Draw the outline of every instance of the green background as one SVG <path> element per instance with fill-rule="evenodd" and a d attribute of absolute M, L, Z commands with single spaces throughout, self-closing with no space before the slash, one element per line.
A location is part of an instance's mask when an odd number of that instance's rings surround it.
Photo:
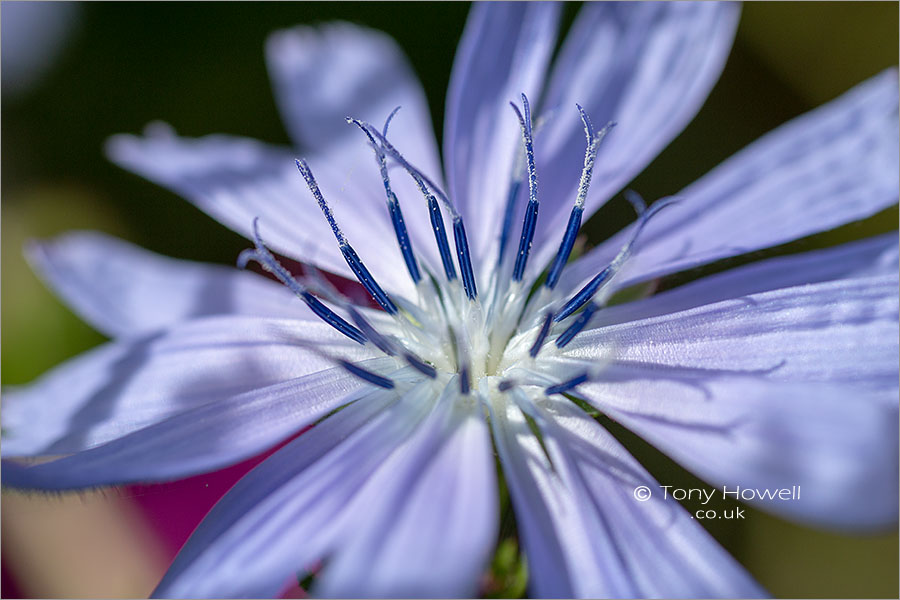
<path fill-rule="evenodd" d="M 75 35 L 45 79 L 27 95 L 2 101 L 2 383 L 24 383 L 63 360 L 104 340 L 51 296 L 31 274 L 20 255 L 23 241 L 76 228 L 99 228 L 172 256 L 232 264 L 247 242 L 194 209 L 187 202 L 106 162 L 101 150 L 104 139 L 117 132 L 139 132 L 148 121 L 162 118 L 186 136 L 225 132 L 288 144 L 272 97 L 263 59 L 263 42 L 268 32 L 295 24 L 345 19 L 390 32 L 406 51 L 426 90 L 435 123 L 442 124 L 444 95 L 454 52 L 468 9 L 467 3 L 235 3 L 129 4 L 95 3 L 82 5 Z M 898 61 L 898 7 L 896 3 L 784 3 L 745 4 L 735 47 L 720 81 L 695 121 L 631 187 L 650 199 L 675 192 L 763 133 L 835 96 Z M 717 521 L 710 530 L 775 596 L 820 597 L 896 596 L 898 592 L 898 543 L 896 534 L 852 537 L 806 529 L 754 511 L 741 523 Z M 896 229 L 897 214 L 894 208 L 863 222 L 779 248 L 775 252 L 791 252 Z M 616 430 L 661 481 L 690 484 L 692 478 L 631 435 Z M 630 218 L 620 201 L 586 227 L 593 242 Z M 572 20 L 578 5 L 566 6 L 566 25 Z"/>

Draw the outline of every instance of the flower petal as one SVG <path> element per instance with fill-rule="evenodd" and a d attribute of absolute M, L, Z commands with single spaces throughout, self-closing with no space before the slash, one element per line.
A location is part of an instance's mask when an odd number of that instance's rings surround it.
<path fill-rule="evenodd" d="M 536 107 L 543 86 L 546 68 L 555 44 L 560 8 L 556 3 L 536 2 L 486 2 L 473 5 L 454 62 L 448 91 L 445 123 L 444 154 L 450 195 L 464 218 L 474 259 L 482 264 L 496 259 L 496 253 L 487 256 L 487 246 L 497 238 L 516 158 L 523 151 L 519 125 L 508 103 L 512 101 L 519 103 L 519 95 L 524 92 Z"/>
<path fill-rule="evenodd" d="M 210 512 L 181 551 L 154 593 L 158 597 L 274 597 L 288 580 L 313 567 L 315 562 L 356 532 L 356 526 L 367 521 L 368 511 L 354 501 L 379 467 L 414 430 L 434 403 L 421 393 L 430 391 L 429 383 L 412 390 L 399 400 L 396 391 L 376 390 L 323 421 L 272 455 L 236 484 Z"/>
<path fill-rule="evenodd" d="M 599 313 L 594 324 L 608 324 L 623 323 L 676 312 L 733 298 L 737 298 L 761 292 L 835 280 L 862 277 L 878 277 L 897 273 L 899 267 L 897 233 L 889 233 L 878 236 L 825 249 L 774 258 L 756 262 L 709 276 L 644 299 L 612 306 Z"/>
<path fill-rule="evenodd" d="M 898 109 L 897 72 L 890 69 L 856 87 L 830 103 L 796 119 L 767 134 L 678 194 L 682 201 L 652 219 L 643 232 L 635 254 L 629 262 L 629 282 L 642 281 L 720 259 L 776 245 L 865 218 L 898 202 Z M 625 231 L 583 257 L 592 275 L 604 267 L 623 244 Z"/>
<path fill-rule="evenodd" d="M 826 526 L 873 528 L 897 521 L 897 467 L 898 281 L 895 275 L 834 281 L 767 292 L 625 324 L 596 327 L 571 344 L 566 359 L 546 359 L 544 369 L 557 369 L 615 354 L 599 381 L 579 387 L 590 402 L 716 485 L 786 489 L 799 484 L 804 492 L 798 501 L 761 500 L 762 507 L 788 517 Z"/>
<path fill-rule="evenodd" d="M 485 421 L 475 406 L 463 404 L 464 399 L 453 397 L 445 399 L 420 427 L 404 454 L 397 453 L 395 463 L 383 466 L 384 481 L 371 483 L 372 500 L 360 502 L 369 507 L 368 522 L 358 527 L 326 567 L 314 593 L 328 597 L 469 597 L 475 594 L 480 575 L 488 562 L 497 534 L 497 499 L 495 470 L 490 439 Z"/>
<path fill-rule="evenodd" d="M 101 445 L 52 461 L 29 466 L 3 462 L 3 484 L 26 489 L 55 490 L 80 489 L 99 486 L 172 480 L 218 469 L 238 462 L 270 448 L 336 408 L 359 397 L 352 392 L 366 389 L 365 383 L 338 366 L 288 381 L 230 397 L 215 399 Z M 391 359 L 373 359 L 365 363 L 369 368 L 388 367 Z"/>
<path fill-rule="evenodd" d="M 590 384 L 581 391 L 585 399 L 718 488 L 756 490 L 753 497 L 741 496 L 746 502 L 784 517 L 817 526 L 851 530 L 876 530 L 897 525 L 898 484 L 897 479 L 898 410 L 896 398 L 847 386 L 812 384 L 790 384 L 734 377 L 708 378 L 681 369 L 661 375 L 651 369 L 609 373 L 610 378 L 623 380 L 623 384 Z M 787 500 L 776 496 L 779 490 L 796 488 L 800 493 Z M 639 398 L 657 399 L 652 404 Z"/>
<path fill-rule="evenodd" d="M 659 485 L 603 428 L 569 402 L 545 399 L 533 414 L 542 436 L 541 442 L 532 434 L 519 408 L 510 403 L 494 425 L 495 439 L 511 493 L 529 564 L 529 592 L 534 597 L 758 597 L 766 594 L 730 555 L 676 502 L 657 495 L 642 503 L 634 498 L 635 489 L 641 485 L 657 491 Z"/>
<path fill-rule="evenodd" d="M 334 22 L 315 27 L 300 26 L 275 32 L 266 41 L 266 58 L 279 106 L 288 130 L 297 147 L 311 150 L 314 155 L 333 154 L 329 148 L 336 145 L 349 148 L 343 141 L 351 137 L 357 154 L 372 162 L 372 152 L 355 127 L 349 126 L 344 119 L 349 116 L 368 121 L 379 127 L 395 107 L 402 106 L 402 110 L 390 127 L 391 137 L 397 139 L 415 163 L 429 174 L 439 175 L 440 171 L 434 134 L 425 95 L 404 54 L 392 39 L 384 33 L 343 22 Z"/>
<path fill-rule="evenodd" d="M 30 243 L 26 249 L 27 258 L 35 271 L 67 304 L 95 328 L 113 338 L 143 335 L 188 319 L 223 314 L 302 319 L 314 318 L 311 312 L 284 287 L 252 273 L 222 266 L 174 259 L 156 254 L 106 234 L 85 231 L 67 233 L 52 240 Z"/>
<path fill-rule="evenodd" d="M 771 380 L 835 383 L 896 392 L 898 387 L 898 277 L 894 275 L 863 277 L 786 288 L 723 301 L 678 312 L 625 323 L 595 327 L 575 339 L 564 354 L 569 357 L 592 358 L 598 348 L 613 352 L 616 362 L 672 368 L 686 368 L 708 373 L 754 374 Z"/>
<path fill-rule="evenodd" d="M 617 124 L 600 146 L 595 165 L 591 189 L 585 205 L 585 216 L 592 214 L 648 164 L 694 117 L 718 78 L 731 47 L 739 13 L 738 4 L 723 2 L 643 2 L 639 3 L 586 3 L 579 15 L 554 66 L 546 106 L 555 113 L 536 143 L 537 170 L 541 177 L 542 216 L 536 232 L 534 269 L 541 269 L 558 248 L 578 186 L 585 147 L 583 127 L 574 103 L 580 103 L 598 128 L 611 120 Z"/>
<path fill-rule="evenodd" d="M 215 317 L 189 322 L 170 331 L 156 333 L 142 338 L 106 344 L 59 366 L 30 385 L 4 390 L 3 414 L 3 457 L 43 454 L 60 454 L 74 452 L 106 442 L 199 405 L 291 379 L 330 367 L 331 362 L 297 345 L 297 340 L 315 339 L 327 343 L 330 351 L 353 361 L 371 357 L 371 352 L 322 323 L 303 321 L 284 321 L 242 317 Z"/>
<path fill-rule="evenodd" d="M 107 153 L 114 162 L 163 186 L 188 199 L 203 211 L 235 231 L 251 239 L 253 219 L 259 216 L 261 233 L 267 244 L 280 253 L 350 278 L 354 277 L 340 251 L 331 229 L 305 184 L 289 150 L 269 146 L 253 140 L 221 135 L 213 135 L 195 139 L 178 137 L 168 126 L 157 123 L 147 127 L 144 137 L 121 134 L 113 137 L 107 142 Z M 362 258 L 373 257 L 367 266 L 386 289 L 410 291 L 412 286 L 394 236 L 385 203 L 380 179 L 373 159 L 368 157 L 376 184 L 350 179 L 340 165 L 326 156 L 308 158 L 318 182 L 348 240 Z M 360 142 L 363 149 L 372 154 L 365 144 Z"/>

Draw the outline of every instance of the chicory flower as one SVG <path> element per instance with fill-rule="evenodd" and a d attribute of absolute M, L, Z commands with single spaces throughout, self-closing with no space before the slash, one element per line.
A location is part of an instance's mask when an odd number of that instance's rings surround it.
<path fill-rule="evenodd" d="M 238 262 L 257 261 L 285 285 L 239 270 L 163 258 L 97 233 L 80 232 L 28 247 L 29 258 L 51 287 L 113 341 L 60 366 L 30 386 L 6 391 L 3 457 L 59 457 L 35 464 L 4 461 L 3 482 L 20 488 L 58 490 L 172 479 L 220 468 L 272 447 L 309 427 L 238 482 L 201 523 L 155 592 L 161 596 L 270 596 L 296 575 L 321 564 L 312 592 L 335 597 L 473 595 L 496 541 L 498 518 L 497 454 L 528 562 L 530 594 L 549 597 L 758 596 L 765 593 L 672 497 L 639 498 L 636 489 L 660 486 L 585 409 L 599 410 L 643 437 L 716 487 L 800 488 L 803 494 L 789 502 L 761 496 L 748 501 L 777 515 L 823 526 L 870 529 L 897 522 L 898 312 L 896 235 L 753 263 L 627 303 L 611 304 L 614 292 L 704 264 L 780 244 L 871 215 L 898 202 L 897 73 L 888 71 L 767 135 L 683 191 L 648 208 L 635 196 L 636 223 L 573 261 L 570 256 L 579 226 L 639 172 L 693 118 L 723 67 L 739 15 L 734 4 L 704 3 L 587 3 L 551 66 L 559 9 L 554 3 L 492 3 L 473 7 L 452 71 L 441 163 L 421 90 L 396 45 L 380 33 L 345 24 L 279 31 L 268 42 L 269 65 L 288 130 L 307 156 L 295 162 L 292 151 L 224 135 L 189 140 L 156 123 L 142 137 L 118 136 L 108 144 L 112 160 L 177 192 L 254 242 Z M 378 308 L 352 303 L 314 271 L 301 279 L 284 269 L 272 251 L 360 281 Z"/>

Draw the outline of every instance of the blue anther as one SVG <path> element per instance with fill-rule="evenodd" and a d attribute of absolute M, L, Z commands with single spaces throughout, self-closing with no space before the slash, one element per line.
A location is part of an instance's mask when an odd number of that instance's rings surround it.
<path fill-rule="evenodd" d="M 585 372 L 574 377 L 566 381 L 548 387 L 544 390 L 546 395 L 561 394 L 566 392 L 589 380 L 589 375 Z"/>
<path fill-rule="evenodd" d="M 550 269 L 545 285 L 549 289 L 554 289 L 571 253 L 576 237 L 581 225 L 582 217 L 587 194 L 590 186 L 594 163 L 600 143 L 609 131 L 615 124 L 610 121 L 596 136 L 589 117 L 580 105 L 576 104 L 583 123 L 587 142 L 582 173 L 576 198 L 566 229 L 557 254 Z"/>
<path fill-rule="evenodd" d="M 537 179 L 533 149 L 532 128 L 530 106 L 527 98 L 523 92 L 522 97 L 524 112 L 524 116 L 514 103 L 510 103 L 520 123 L 524 142 L 529 186 L 529 199 L 523 224 L 518 253 L 513 274 L 513 280 L 521 282 L 532 245 L 536 225 L 539 207 L 537 192 Z"/>
<path fill-rule="evenodd" d="M 564 267 L 566 264 L 573 248 L 582 220 L 583 208 L 576 205 L 572 209 L 564 236 L 560 246 L 559 250 L 549 271 L 545 286 L 549 289 L 553 290 L 557 284 Z"/>
<path fill-rule="evenodd" d="M 398 199 L 391 189 L 389 176 L 387 170 L 385 154 L 367 128 L 358 120 L 350 119 L 350 122 L 356 125 L 368 138 L 376 156 L 385 190 L 389 212 L 401 252 L 409 273 L 415 284 L 420 282 L 421 276 L 414 254 Z M 400 107 L 396 107 L 389 116 L 384 127 L 385 135 L 390 122 Z"/>
<path fill-rule="evenodd" d="M 238 267 L 243 269 L 250 260 L 255 260 L 267 271 L 271 273 L 307 304 L 311 311 L 339 332 L 363 345 L 367 342 L 367 338 L 362 332 L 335 313 L 309 292 L 283 267 L 266 247 L 259 233 L 258 224 L 259 218 L 254 218 L 253 226 L 255 250 L 246 250 L 241 253 L 238 259 Z"/>
<path fill-rule="evenodd" d="M 310 191 L 313 195 L 332 229 L 339 244 L 339 248 L 346 261 L 356 276 L 358 280 L 384 310 L 392 315 L 398 312 L 397 308 L 364 265 L 356 253 L 347 241 L 336 222 L 329 206 L 325 200 L 309 167 L 305 160 L 300 159 L 295 161 Z"/>
<path fill-rule="evenodd" d="M 512 227 L 517 197 L 520 190 L 522 181 L 519 178 L 511 182 L 505 209 L 499 244 L 498 260 L 497 264 L 501 265 L 502 263 Z"/>
<path fill-rule="evenodd" d="M 429 191 L 429 187 L 440 197 L 445 206 L 454 218 L 458 217 L 458 213 L 445 194 L 425 175 L 406 160 L 390 143 L 383 134 L 379 132 L 369 124 L 355 119 L 348 118 L 348 121 L 356 124 L 360 127 L 365 129 L 370 136 L 378 139 L 381 144 L 382 151 L 388 154 L 408 172 L 415 182 L 428 203 L 429 214 L 436 241 L 441 257 L 443 267 L 448 281 L 454 280 L 456 275 L 442 216 L 435 196 Z"/>
<path fill-rule="evenodd" d="M 390 200 L 388 204 L 390 214 L 400 249 L 406 265 L 412 279 L 415 283 L 419 283 L 421 276 L 413 251 L 401 209 L 394 193 L 390 192 Z"/>
<path fill-rule="evenodd" d="M 598 308 L 597 304 L 592 302 L 580 313 L 572 325 L 559 336 L 555 342 L 558 348 L 562 348 L 572 341 L 576 335 L 582 331 Z"/>
<path fill-rule="evenodd" d="M 377 283 L 369 271 L 361 261 L 356 253 L 348 243 L 345 242 L 340 245 L 340 249 L 352 271 L 353 271 L 359 281 L 372 296 L 375 301 L 387 312 L 392 315 L 397 313 L 398 309 L 381 287 Z"/>
<path fill-rule="evenodd" d="M 409 365 L 421 373 L 432 379 L 437 378 L 437 370 L 431 365 L 425 362 L 415 355 L 409 352 L 404 353 L 405 359 Z"/>
<path fill-rule="evenodd" d="M 498 383 L 498 391 L 502 392 L 506 392 L 515 387 L 516 383 L 511 380 L 503 380 Z"/>
<path fill-rule="evenodd" d="M 612 265 L 608 266 L 583 287 L 577 294 L 570 299 L 559 313 L 554 318 L 554 322 L 559 322 L 568 317 L 591 299 L 600 287 L 609 277 L 612 271 Z"/>
<path fill-rule="evenodd" d="M 538 354 L 550 330 L 553 315 L 552 312 L 547 312 L 540 330 L 536 339 L 529 351 L 531 358 L 535 358 Z"/>
<path fill-rule="evenodd" d="M 530 251 L 536 226 L 539 208 L 538 202 L 530 199 L 526 207 L 525 219 L 524 219 L 518 252 L 513 273 L 513 280 L 518 282 L 522 280 Z"/>
<path fill-rule="evenodd" d="M 470 392 L 471 386 L 469 369 L 467 365 L 464 365 L 459 372 L 459 377 L 460 393 L 463 395 L 468 395 Z"/>
<path fill-rule="evenodd" d="M 456 273 L 442 216 L 438 202 L 433 195 L 428 194 L 427 200 L 430 218 L 436 241 L 447 280 L 450 281 L 456 279 Z"/>
<path fill-rule="evenodd" d="M 380 132 L 369 124 L 363 121 L 358 121 L 363 126 L 381 143 L 382 150 L 404 168 L 414 180 L 424 195 L 427 196 L 429 187 L 438 197 L 450 212 L 452 216 L 456 216 L 458 212 L 445 193 L 425 174 L 406 160 L 400 152 L 387 140 L 385 135 Z M 353 119 L 347 119 L 351 122 L 357 121 Z"/>
<path fill-rule="evenodd" d="M 648 209 L 640 213 L 637 224 L 633 231 L 629 240 L 623 247 L 613 261 L 584 286 L 577 294 L 570 299 L 559 313 L 554 317 L 554 321 L 559 322 L 570 315 L 590 300 L 602 285 L 606 281 L 616 274 L 630 255 L 633 246 L 644 227 L 652 217 L 666 207 L 675 203 L 675 198 L 666 198 L 655 203 Z M 629 196 L 629 200 L 633 202 L 637 210 L 640 210 L 639 197 L 635 194 Z"/>
<path fill-rule="evenodd" d="M 477 290 L 473 270 L 467 239 L 463 222 L 461 217 L 458 214 L 453 221 L 454 236 L 461 276 L 464 289 L 469 300 L 474 300 L 477 295 Z"/>
<path fill-rule="evenodd" d="M 348 304 L 346 308 L 356 324 L 366 336 L 375 346 L 389 356 L 395 356 L 396 352 L 393 347 L 393 344 L 383 335 L 374 328 L 364 317 L 361 313 L 352 306 Z"/>
<path fill-rule="evenodd" d="M 342 367 L 352 374 L 376 386 L 387 389 L 393 389 L 395 386 L 394 382 L 389 378 L 377 374 L 344 359 L 339 359 L 338 362 Z"/>

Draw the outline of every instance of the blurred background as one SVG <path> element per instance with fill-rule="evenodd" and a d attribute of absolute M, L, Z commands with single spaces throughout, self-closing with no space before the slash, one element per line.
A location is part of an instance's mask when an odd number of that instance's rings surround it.
<path fill-rule="evenodd" d="M 403 46 L 424 86 L 436 125 L 443 122 L 444 95 L 455 49 L 468 11 L 468 3 L 23 3 L 4 1 L 0 7 L 2 54 L 2 118 L 0 192 L 2 196 L 2 314 L 2 384 L 26 383 L 59 362 L 105 341 L 55 299 L 30 272 L 20 253 L 24 241 L 80 228 L 100 229 L 171 256 L 231 264 L 248 243 L 172 194 L 114 167 L 102 155 L 103 140 L 118 132 L 139 132 L 148 121 L 161 118 L 189 137 L 222 131 L 287 144 L 265 70 L 262 45 L 268 32 L 291 25 L 345 19 L 389 32 Z M 766 131 L 834 97 L 897 61 L 898 11 L 897 3 L 747 3 L 734 49 L 719 83 L 693 124 L 630 186 L 650 199 L 675 192 Z M 2 491 L 2 597 L 139 597 L 148 595 L 175 552 L 208 508 L 256 459 L 226 471 L 168 484 L 47 497 Z M 744 521 L 715 521 L 709 529 L 776 597 L 889 597 L 898 595 L 898 541 L 896 532 L 854 537 L 808 529 L 751 510 Z M 781 247 L 768 253 L 794 252 L 896 229 L 898 215 L 895 208 L 865 221 Z M 700 483 L 627 432 L 615 431 L 660 480 L 683 486 Z M 612 203 L 601 224 L 596 218 L 586 229 L 590 242 L 596 242 L 630 218 L 624 202 Z M 566 26 L 577 12 L 577 3 L 566 6 Z"/>

